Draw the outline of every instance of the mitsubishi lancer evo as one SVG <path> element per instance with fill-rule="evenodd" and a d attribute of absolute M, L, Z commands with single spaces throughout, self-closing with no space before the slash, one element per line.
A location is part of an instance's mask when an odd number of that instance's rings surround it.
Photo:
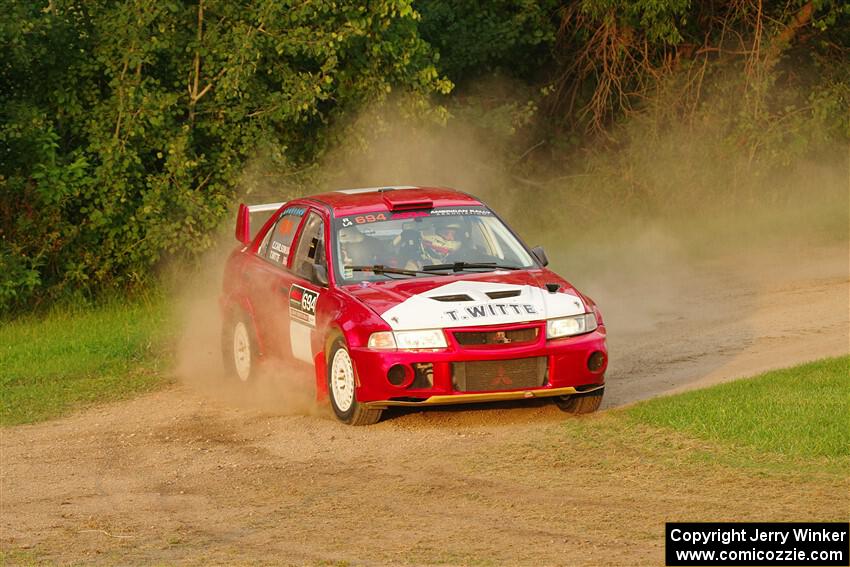
<path fill-rule="evenodd" d="M 428 406 L 549 397 L 564 412 L 581 414 L 597 410 L 603 397 L 607 364 L 606 330 L 600 310 L 592 300 L 550 269 L 543 248 L 530 248 L 481 200 L 453 189 L 405 186 L 339 190 L 284 202 L 240 207 L 235 228 L 239 243 L 227 261 L 220 303 L 223 316 L 222 347 L 226 366 L 235 378 L 247 383 L 256 380 L 259 371 L 285 373 L 295 364 L 309 370 L 319 400 L 328 400 L 338 419 L 353 426 L 377 423 L 384 409 L 393 406 Z M 270 215 L 258 230 L 252 230 L 251 219 L 261 214 Z"/>

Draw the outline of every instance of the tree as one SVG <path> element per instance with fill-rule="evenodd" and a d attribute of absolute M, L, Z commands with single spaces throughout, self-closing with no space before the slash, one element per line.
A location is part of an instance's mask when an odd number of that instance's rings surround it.
<path fill-rule="evenodd" d="M 836 0 L 715 0 L 707 2 L 691 2 L 687 0 L 605 0 L 600 2 L 576 1 L 563 3 L 557 45 L 559 67 L 550 111 L 567 116 L 565 122 L 582 122 L 591 130 L 602 131 L 617 116 L 632 109 L 635 104 L 647 97 L 660 81 L 686 66 L 692 69 L 691 87 L 698 94 L 706 62 L 730 59 L 744 62 L 744 71 L 748 84 L 756 89 L 752 111 L 757 112 L 764 99 L 764 86 L 770 81 L 768 77 L 781 59 L 795 44 L 807 42 L 812 46 L 819 39 L 827 42 L 840 37 L 839 44 L 847 48 L 846 34 L 850 23 L 850 5 Z"/>
<path fill-rule="evenodd" d="M 163 256 L 187 257 L 207 248 L 234 195 L 236 179 L 247 157 L 261 144 L 273 144 L 290 163 L 307 162 L 324 150 L 327 128 L 342 116 L 397 89 L 422 97 L 452 88 L 436 71 L 432 52 L 418 34 L 418 17 L 409 0 L 380 0 L 366 4 L 350 1 L 281 2 L 277 1 L 235 2 L 220 0 L 107 1 L 55 0 L 42 4 L 12 0 L 0 32 L 9 52 L 2 68 L 0 100 L 2 149 L 0 209 L 2 233 L 0 307 L 23 304 L 35 294 L 93 290 L 144 281 Z"/>

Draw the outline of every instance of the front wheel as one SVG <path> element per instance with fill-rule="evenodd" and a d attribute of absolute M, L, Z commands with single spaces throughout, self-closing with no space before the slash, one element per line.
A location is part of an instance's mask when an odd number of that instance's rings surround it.
<path fill-rule="evenodd" d="M 378 422 L 381 416 L 382 410 L 366 408 L 356 400 L 355 389 L 355 377 L 353 363 L 344 341 L 340 338 L 334 341 L 328 357 L 328 388 L 331 404 L 335 414 L 340 421 L 350 425 L 370 425 Z"/>
<path fill-rule="evenodd" d="M 576 414 L 586 414 L 595 412 L 600 407 L 604 393 L 604 388 L 590 392 L 564 396 L 555 397 L 554 401 L 558 408 L 567 413 Z"/>

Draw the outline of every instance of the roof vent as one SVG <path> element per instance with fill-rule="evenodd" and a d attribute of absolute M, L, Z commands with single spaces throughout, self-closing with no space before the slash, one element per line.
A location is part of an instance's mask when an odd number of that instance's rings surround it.
<path fill-rule="evenodd" d="M 418 196 L 411 196 L 409 192 L 400 192 L 400 195 L 391 190 L 386 192 L 382 192 L 383 200 L 391 211 L 399 211 L 419 209 L 428 209 L 433 208 L 433 202 L 430 198 L 426 198 Z"/>

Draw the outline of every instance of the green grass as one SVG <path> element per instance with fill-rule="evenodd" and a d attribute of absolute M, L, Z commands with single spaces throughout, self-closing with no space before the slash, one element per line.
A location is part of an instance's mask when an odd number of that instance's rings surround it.
<path fill-rule="evenodd" d="M 31 423 L 61 415 L 87 405 L 124 398 L 136 393 L 150 390 L 165 382 L 162 370 L 168 361 L 168 350 L 165 346 L 169 326 L 166 301 L 160 296 L 127 302 L 114 300 L 93 308 L 58 307 L 45 314 L 27 316 L 3 321 L 0 332 L 0 426 Z"/>
<path fill-rule="evenodd" d="M 847 461 L 850 456 L 850 356 L 827 359 L 687 393 L 646 401 L 626 410 L 627 416 L 637 422 L 664 429 L 672 429 L 702 440 L 743 449 L 750 452 L 790 458 Z"/>

